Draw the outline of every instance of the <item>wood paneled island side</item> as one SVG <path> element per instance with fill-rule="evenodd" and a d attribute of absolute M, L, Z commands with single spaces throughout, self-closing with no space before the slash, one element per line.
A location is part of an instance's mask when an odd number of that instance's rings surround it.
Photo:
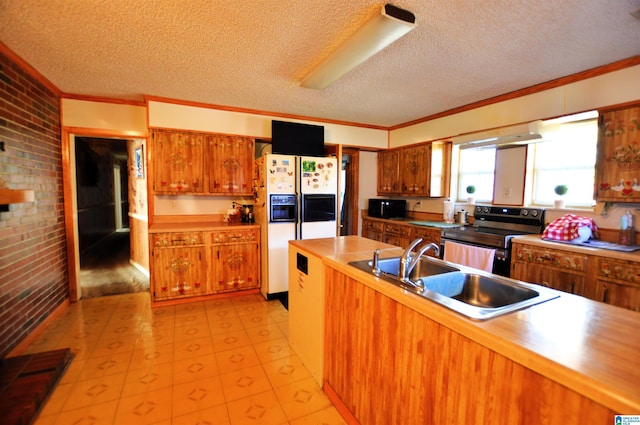
<path fill-rule="evenodd" d="M 323 258 L 326 270 L 325 390 L 351 421 L 364 424 L 387 423 L 524 423 L 550 424 L 613 423 L 615 414 L 640 414 L 640 314 L 565 293 L 553 300 L 486 321 L 473 321 L 350 266 L 348 262 L 372 257 L 370 252 L 325 254 Z M 398 255 L 399 250 L 384 250 L 383 256 Z"/>

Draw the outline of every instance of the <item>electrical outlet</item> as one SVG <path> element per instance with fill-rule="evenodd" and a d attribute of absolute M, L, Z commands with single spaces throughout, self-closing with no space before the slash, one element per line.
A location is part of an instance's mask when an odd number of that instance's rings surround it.
<path fill-rule="evenodd" d="M 511 197 L 512 189 L 511 187 L 504 187 L 503 190 L 503 197 L 505 198 L 509 198 Z"/>

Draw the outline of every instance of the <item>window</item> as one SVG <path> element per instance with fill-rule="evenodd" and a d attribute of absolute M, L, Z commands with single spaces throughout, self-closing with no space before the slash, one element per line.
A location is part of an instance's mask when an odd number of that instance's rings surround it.
<path fill-rule="evenodd" d="M 542 125 L 542 141 L 537 143 L 531 142 L 528 146 L 526 180 L 524 191 L 525 203 L 529 205 L 552 206 L 558 197 L 554 191 L 556 185 L 565 185 L 569 188 L 564 198 L 567 207 L 592 207 L 594 203 L 595 164 L 598 132 L 596 110 L 591 112 L 544 121 Z M 468 147 L 469 143 L 454 147 L 453 158 L 458 167 L 452 174 L 452 188 L 458 202 L 465 202 L 467 198 L 466 187 L 473 184 L 476 188 L 475 201 L 482 203 L 491 203 L 493 199 L 494 173 L 496 165 L 496 149 L 489 139 L 483 147 Z M 500 164 L 502 168 L 510 164 Z"/>
<path fill-rule="evenodd" d="M 466 186 L 473 185 L 476 189 L 474 196 L 475 200 L 479 202 L 492 202 L 493 192 L 495 161 L 495 148 L 471 148 L 469 149 L 461 149 L 459 152 L 459 158 L 457 198 L 460 201 L 466 201 L 469 196 L 466 191 Z"/>
<path fill-rule="evenodd" d="M 596 152 L 598 128 L 596 118 L 591 120 L 561 124 L 553 127 L 551 131 L 543 131 L 544 142 L 532 145 L 529 152 L 532 157 L 531 182 L 531 204 L 542 205 L 552 205 L 557 196 L 554 191 L 555 186 L 562 184 L 568 186 L 568 191 L 564 198 L 567 206 L 578 207 L 591 207 L 593 203 Z"/>

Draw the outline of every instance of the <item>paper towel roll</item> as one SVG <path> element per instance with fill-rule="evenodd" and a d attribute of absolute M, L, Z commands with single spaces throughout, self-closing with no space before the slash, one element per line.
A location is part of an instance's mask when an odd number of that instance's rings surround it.
<path fill-rule="evenodd" d="M 447 200 L 443 202 L 443 220 L 447 223 L 453 223 L 454 211 L 455 206 L 454 202 Z"/>

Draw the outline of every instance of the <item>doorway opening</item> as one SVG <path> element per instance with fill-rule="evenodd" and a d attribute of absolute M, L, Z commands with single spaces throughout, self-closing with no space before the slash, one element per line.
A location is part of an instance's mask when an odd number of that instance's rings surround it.
<path fill-rule="evenodd" d="M 340 194 L 342 198 L 340 215 L 341 215 L 339 236 L 354 235 L 358 235 L 358 200 L 359 194 L 358 190 L 359 184 L 359 150 L 351 148 L 343 148 L 342 155 L 342 170 Z"/>
<path fill-rule="evenodd" d="M 148 273 L 136 266 L 131 260 L 131 235 L 129 223 L 129 195 L 130 163 L 128 151 L 128 140 L 77 136 L 75 140 L 76 202 L 80 269 L 79 284 L 82 298 L 88 298 L 132 292 L 146 291 L 149 287 Z"/>

